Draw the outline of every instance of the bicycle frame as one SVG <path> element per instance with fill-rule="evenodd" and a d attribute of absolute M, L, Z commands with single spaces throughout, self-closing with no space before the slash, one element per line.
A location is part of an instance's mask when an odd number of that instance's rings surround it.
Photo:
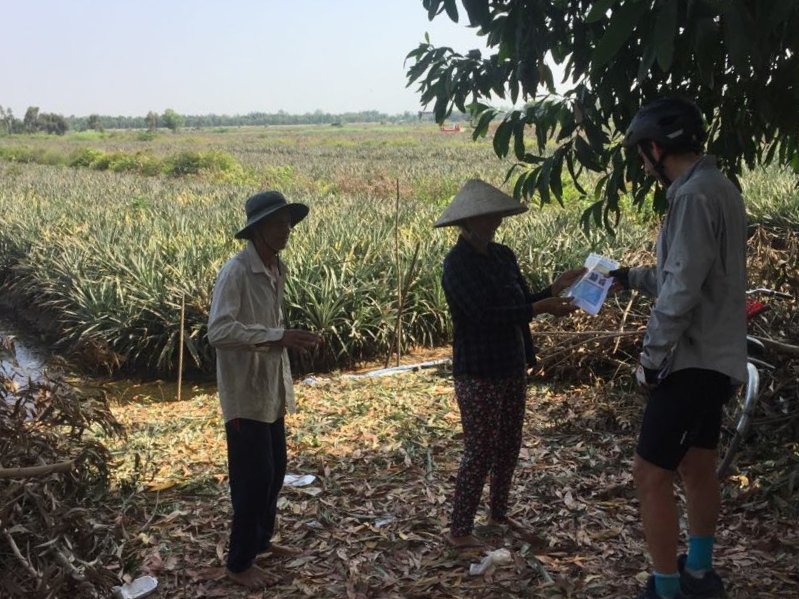
<path fill-rule="evenodd" d="M 763 353 L 765 348 L 762 342 L 747 334 L 747 378 L 743 398 L 738 404 L 740 411 L 737 415 L 737 419 L 733 436 L 725 451 L 720 453 L 720 460 L 717 470 L 717 477 L 722 480 L 726 475 L 732 463 L 734 456 L 748 432 L 759 399 L 761 374 L 759 369 L 774 369 L 774 366 L 752 355 L 756 353 Z M 747 296 L 759 294 L 786 299 L 793 297 L 789 294 L 766 288 L 758 288 L 746 291 Z M 747 321 L 751 321 L 756 316 L 768 308 L 765 304 L 747 300 Z M 729 401 L 736 402 L 735 398 Z"/>

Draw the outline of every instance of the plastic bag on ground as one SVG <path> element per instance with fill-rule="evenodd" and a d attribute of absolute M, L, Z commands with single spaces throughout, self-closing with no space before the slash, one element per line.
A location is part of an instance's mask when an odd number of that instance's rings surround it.
<path fill-rule="evenodd" d="M 471 563 L 469 573 L 474 576 L 481 575 L 485 573 L 494 566 L 506 565 L 512 563 L 512 557 L 510 551 L 504 548 L 491 551 L 478 563 Z"/>
<path fill-rule="evenodd" d="M 306 486 L 311 484 L 315 481 L 316 477 L 310 474 L 301 475 L 295 474 L 286 474 L 284 477 L 284 486 L 299 487 Z"/>
<path fill-rule="evenodd" d="M 157 589 L 158 583 L 157 578 L 150 576 L 142 576 L 129 583 L 126 583 L 121 586 L 112 587 L 112 591 L 114 599 L 142 599 L 152 594 Z"/>

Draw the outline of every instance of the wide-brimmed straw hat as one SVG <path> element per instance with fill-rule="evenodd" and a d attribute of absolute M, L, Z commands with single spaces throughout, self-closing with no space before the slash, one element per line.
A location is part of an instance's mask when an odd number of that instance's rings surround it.
<path fill-rule="evenodd" d="M 235 234 L 235 238 L 249 239 L 255 225 L 267 217 L 284 208 L 289 211 L 292 227 L 304 219 L 308 213 L 309 209 L 307 205 L 300 203 L 288 203 L 283 194 L 277 191 L 264 191 L 251 196 L 245 203 L 245 209 L 247 221 L 244 227 Z"/>
<path fill-rule="evenodd" d="M 473 179 L 466 182 L 434 225 L 434 227 L 441 227 L 459 225 L 466 219 L 473 217 L 496 214 L 504 217 L 519 214 L 526 212 L 528 208 L 499 189 L 479 179 Z"/>

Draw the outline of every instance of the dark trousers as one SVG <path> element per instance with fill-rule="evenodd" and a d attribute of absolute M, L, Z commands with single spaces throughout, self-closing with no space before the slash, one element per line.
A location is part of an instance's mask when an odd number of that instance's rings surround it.
<path fill-rule="evenodd" d="M 228 550 L 227 567 L 233 572 L 243 572 L 253 564 L 256 555 L 269 549 L 275 525 L 278 495 L 283 483 L 287 462 L 285 424 L 282 418 L 273 423 L 262 422 L 246 419 L 234 419 L 225 424 L 227 442 L 229 481 L 233 512 L 233 518 Z"/>
<path fill-rule="evenodd" d="M 456 537 L 471 534 L 485 481 L 490 473 L 490 486 L 489 507 L 491 517 L 502 521 L 507 515 L 511 484 L 521 445 L 526 395 L 526 382 L 523 376 L 500 379 L 488 379 L 460 375 L 454 382 L 456 398 L 459 406 L 464 437 L 464 449 L 456 481 L 451 520 L 451 534 Z"/>

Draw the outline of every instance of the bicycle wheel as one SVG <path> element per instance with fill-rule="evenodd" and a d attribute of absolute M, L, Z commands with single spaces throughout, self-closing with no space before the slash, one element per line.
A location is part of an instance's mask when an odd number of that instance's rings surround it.
<path fill-rule="evenodd" d="M 719 454 L 720 460 L 717 470 L 717 475 L 721 480 L 727 475 L 732 464 L 736 453 L 748 433 L 751 423 L 752 415 L 755 409 L 759 395 L 760 375 L 754 364 L 747 362 L 747 379 L 746 384 L 740 387 L 733 397 L 729 400 L 724 409 L 721 434 L 719 444 Z"/>

